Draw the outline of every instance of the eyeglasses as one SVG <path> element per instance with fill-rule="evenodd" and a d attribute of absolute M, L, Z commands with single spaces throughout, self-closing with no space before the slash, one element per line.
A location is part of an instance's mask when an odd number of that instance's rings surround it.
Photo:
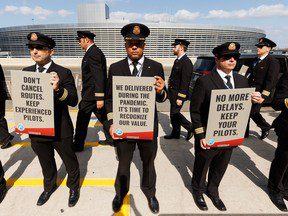
<path fill-rule="evenodd" d="M 224 58 L 226 60 L 230 60 L 231 58 L 235 58 L 233 59 L 238 60 L 240 57 L 240 55 L 234 55 L 236 54 L 232 55 L 225 55 L 221 57 Z"/>
<path fill-rule="evenodd" d="M 38 46 L 28 46 L 29 51 L 30 50 L 35 50 L 33 49 L 40 50 L 47 50 L 50 48 L 39 45 L 36 45 Z"/>

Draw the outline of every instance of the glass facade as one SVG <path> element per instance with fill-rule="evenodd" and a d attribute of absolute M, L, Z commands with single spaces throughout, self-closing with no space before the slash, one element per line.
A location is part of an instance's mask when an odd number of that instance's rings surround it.
<path fill-rule="evenodd" d="M 55 53 L 54 57 L 83 57 L 83 51 L 76 41 L 76 32 L 79 30 L 88 30 L 96 33 L 95 43 L 104 53 L 109 58 L 121 58 L 126 56 L 123 38 L 120 33 L 121 28 L 128 23 L 113 23 L 108 21 L 104 23 L 86 24 L 75 24 L 37 25 L 1 28 L 0 29 L 0 47 L 1 51 L 10 51 L 12 57 L 29 57 L 29 52 L 25 45 L 27 42 L 27 34 L 34 31 L 43 33 L 52 37 L 56 42 Z M 208 26 L 187 25 L 173 23 L 144 23 L 149 27 L 151 32 L 146 41 L 147 45 L 145 51 L 146 57 L 161 58 L 174 58 L 171 47 L 171 45 L 176 37 L 186 39 L 191 42 L 187 52 L 189 56 L 209 55 L 214 47 L 228 41 L 235 41 L 241 44 L 241 52 L 256 52 L 255 45 L 260 37 L 265 37 L 265 32 L 259 29 L 240 27 Z"/>

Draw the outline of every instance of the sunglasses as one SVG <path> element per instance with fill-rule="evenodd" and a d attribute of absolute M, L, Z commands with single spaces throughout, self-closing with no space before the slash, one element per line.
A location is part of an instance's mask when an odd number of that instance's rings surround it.
<path fill-rule="evenodd" d="M 225 55 L 221 57 L 224 58 L 226 60 L 230 60 L 231 58 L 235 58 L 233 59 L 238 60 L 240 57 L 240 55 Z"/>
<path fill-rule="evenodd" d="M 81 39 L 84 37 L 78 37 L 75 39 L 79 42 L 81 42 Z"/>
<path fill-rule="evenodd" d="M 262 49 L 264 46 L 265 45 L 257 45 L 257 48 Z"/>
<path fill-rule="evenodd" d="M 35 50 L 33 49 L 40 50 L 47 50 L 50 48 L 39 45 L 36 45 L 38 46 L 28 46 L 29 51 L 30 50 Z"/>
<path fill-rule="evenodd" d="M 126 42 L 129 47 L 134 47 L 132 46 L 141 47 L 144 45 L 144 42 L 140 41 L 132 41 L 134 42 L 130 41 L 128 41 Z"/>

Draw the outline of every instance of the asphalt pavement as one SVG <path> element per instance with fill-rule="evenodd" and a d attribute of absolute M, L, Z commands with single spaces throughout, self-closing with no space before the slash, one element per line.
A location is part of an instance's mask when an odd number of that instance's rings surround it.
<path fill-rule="evenodd" d="M 273 205 L 268 196 L 266 189 L 270 165 L 274 155 L 277 137 L 273 130 L 265 140 L 259 140 L 260 129 L 251 121 L 250 137 L 244 141 L 244 145 L 234 149 L 231 161 L 220 186 L 220 195 L 227 208 L 227 212 L 221 212 L 216 209 L 209 198 L 204 195 L 209 210 L 204 212 L 198 209 L 193 200 L 191 192 L 191 180 L 194 161 L 194 139 L 192 138 L 189 142 L 185 140 L 186 132 L 183 128 L 183 136 L 178 140 L 164 140 L 163 135 L 172 132 L 168 112 L 159 112 L 159 125 L 158 152 L 155 162 L 157 175 L 157 190 L 156 195 L 160 204 L 160 215 L 234 215 L 244 214 L 249 215 L 277 215 L 282 213 Z M 68 200 L 69 190 L 65 185 L 65 179 L 67 175 L 64 164 L 55 152 L 58 170 L 58 182 L 60 186 L 44 206 L 36 206 L 37 199 L 43 190 L 42 175 L 38 160 L 31 148 L 29 138 L 25 135 L 20 135 L 13 133 L 13 113 L 9 109 L 6 114 L 10 130 L 15 136 L 12 148 L 0 150 L 0 156 L 5 172 L 5 176 L 8 181 L 9 189 L 4 201 L 0 205 L 0 216 L 7 216 L 30 215 L 28 216 L 62 215 L 77 216 L 81 215 L 90 216 L 100 216 L 113 215 L 111 203 L 115 195 L 114 184 L 118 163 L 113 146 L 102 146 L 98 144 L 99 139 L 105 139 L 101 126 L 95 117 L 91 118 L 86 144 L 85 151 L 77 154 L 80 165 L 82 183 L 80 199 L 76 206 L 72 208 L 68 208 Z M 121 210 L 117 215 L 141 215 L 146 216 L 153 215 L 150 211 L 145 197 L 140 188 L 142 166 L 138 149 L 136 150 L 131 166 L 131 174 L 130 191 Z M 269 108 L 263 108 L 262 115 L 271 123 L 278 113 Z M 71 110 L 72 118 L 75 124 L 77 110 Z M 189 112 L 184 112 L 185 116 L 189 117 Z"/>

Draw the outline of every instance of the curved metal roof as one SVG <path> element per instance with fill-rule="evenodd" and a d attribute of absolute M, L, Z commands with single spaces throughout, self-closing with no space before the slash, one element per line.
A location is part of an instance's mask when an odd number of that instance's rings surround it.
<path fill-rule="evenodd" d="M 88 23 L 80 24 L 76 23 L 72 24 L 57 24 L 35 25 L 30 25 L 20 26 L 6 27 L 0 28 L 0 32 L 12 31 L 31 30 L 43 29 L 68 28 L 66 29 L 73 28 L 122 28 L 125 24 L 129 23 L 124 21 L 122 22 L 114 22 L 108 21 L 104 23 L 96 23 L 86 24 Z M 178 28 L 197 29 L 201 30 L 205 29 L 216 30 L 225 30 L 240 31 L 244 31 L 260 33 L 266 34 L 265 31 L 257 28 L 253 28 L 234 26 L 228 26 L 206 25 L 189 24 L 181 23 L 175 23 L 161 22 L 159 23 L 143 23 L 152 29 L 155 28 Z"/>

